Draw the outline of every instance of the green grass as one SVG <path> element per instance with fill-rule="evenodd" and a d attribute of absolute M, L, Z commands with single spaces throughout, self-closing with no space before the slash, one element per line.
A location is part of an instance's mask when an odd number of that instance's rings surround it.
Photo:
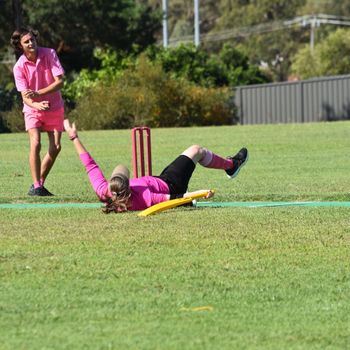
<path fill-rule="evenodd" d="M 348 208 L 282 208 L 180 208 L 142 219 L 134 213 L 104 215 L 97 209 L 0 209 L 0 349 L 284 349 L 350 349 L 350 217 Z M 222 172 L 198 167 L 191 182 L 191 190 L 210 187 L 216 188 L 216 201 L 350 200 L 349 122 L 315 124 L 174 129 L 152 129 L 154 173 L 159 173 L 170 160 L 192 143 L 199 143 L 223 155 L 231 154 L 244 145 L 250 149 L 250 160 L 237 179 L 229 181 Z M 97 202 L 73 146 L 63 137 L 63 150 L 47 182 L 47 187 L 57 196 L 43 199 L 29 198 L 25 195 L 31 182 L 27 162 L 28 141 L 26 134 L 0 135 L 0 203 L 43 202 Z M 84 142 L 108 176 L 118 161 L 131 165 L 130 131 L 80 132 Z M 211 307 L 200 311 L 195 308 L 202 306 Z"/>

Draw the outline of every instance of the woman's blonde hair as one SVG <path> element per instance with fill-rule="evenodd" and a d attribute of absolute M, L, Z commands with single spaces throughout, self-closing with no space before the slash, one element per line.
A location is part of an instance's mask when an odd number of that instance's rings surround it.
<path fill-rule="evenodd" d="M 130 198 L 131 194 L 128 177 L 123 174 L 117 174 L 112 177 L 109 182 L 109 189 L 112 195 L 110 199 L 102 209 L 103 212 L 107 214 L 111 212 L 126 211 L 129 198 Z"/>

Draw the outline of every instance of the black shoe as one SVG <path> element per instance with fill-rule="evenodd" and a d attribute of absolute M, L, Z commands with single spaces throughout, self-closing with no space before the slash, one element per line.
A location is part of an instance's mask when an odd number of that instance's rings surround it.
<path fill-rule="evenodd" d="M 53 194 L 48 191 L 45 187 L 42 187 L 34 188 L 34 185 L 32 184 L 29 190 L 28 195 L 33 196 L 53 196 Z"/>
<path fill-rule="evenodd" d="M 225 170 L 229 178 L 233 178 L 237 176 L 242 166 L 244 166 L 248 160 L 249 156 L 248 154 L 248 150 L 246 148 L 242 148 L 237 154 L 231 157 L 227 157 L 227 159 L 231 159 L 233 162 L 233 168 Z"/>
<path fill-rule="evenodd" d="M 32 184 L 28 192 L 28 195 L 32 196 L 33 194 L 34 196 L 34 185 Z"/>
<path fill-rule="evenodd" d="M 45 193 L 42 195 L 47 196 L 54 196 L 54 194 L 53 194 L 49 191 L 43 186 L 42 189 L 42 193 Z"/>

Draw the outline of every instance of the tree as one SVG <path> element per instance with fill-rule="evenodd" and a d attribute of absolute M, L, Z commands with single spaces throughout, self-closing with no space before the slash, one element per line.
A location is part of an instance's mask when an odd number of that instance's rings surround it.
<path fill-rule="evenodd" d="M 20 5 L 18 1 L 0 0 L 0 111 L 4 111 L 11 108 L 15 96 L 12 69 L 14 57 L 12 54 L 12 50 L 10 47 L 10 38 L 13 30 L 15 26 L 14 7 L 15 4 Z M 1 131 L 1 124 L 0 126 L 0 133 Z"/>
<path fill-rule="evenodd" d="M 4 51 L 5 47 L 9 45 L 10 36 L 14 28 L 15 22 L 13 18 L 12 3 L 11 1 L 5 0 L 0 0 L 0 51 Z"/>
<path fill-rule="evenodd" d="M 283 21 L 295 17 L 299 9 L 305 2 L 305 0 L 282 0 L 278 1 L 264 0 L 257 1 L 251 0 L 222 0 L 220 3 L 220 12 L 222 15 L 218 20 L 215 30 L 219 31 L 225 29 L 237 29 L 240 33 L 240 37 L 233 38 L 231 42 L 238 46 L 239 50 L 243 51 L 249 58 L 251 62 L 257 64 L 266 63 L 273 74 L 275 80 L 283 81 L 287 79 L 289 73 L 291 62 L 291 58 L 298 48 L 301 42 L 305 42 L 307 37 L 304 30 L 299 28 L 293 29 L 289 29 L 283 26 Z"/>
<path fill-rule="evenodd" d="M 323 0 L 324 3 L 325 13 L 330 14 L 332 14 L 338 16 L 345 16 L 349 17 L 350 15 L 350 5 L 349 1 L 345 0 L 331 0 L 327 1 Z"/>
<path fill-rule="evenodd" d="M 316 14 L 329 13 L 327 8 L 330 1 L 328 0 L 306 0 L 305 4 L 299 8 L 299 15 L 309 15 Z"/>
<path fill-rule="evenodd" d="M 301 79 L 307 79 L 313 77 L 322 76 L 320 65 L 319 55 L 316 48 L 312 51 L 310 50 L 310 46 L 306 45 L 298 51 L 294 58 L 293 63 L 291 69 L 296 76 Z"/>
<path fill-rule="evenodd" d="M 143 0 L 112 0 L 108 1 L 100 0 L 48 0 L 44 1 L 26 0 L 23 4 L 23 17 L 25 22 L 39 31 L 40 35 L 40 44 L 55 48 L 59 53 L 65 68 L 69 70 L 74 69 L 78 70 L 84 67 L 90 67 L 94 65 L 92 52 L 95 47 L 109 47 L 127 51 L 136 46 L 141 50 L 155 42 L 155 34 L 161 27 L 160 12 L 154 10 Z"/>
<path fill-rule="evenodd" d="M 324 41 L 316 45 L 313 51 L 311 52 L 309 47 L 305 47 L 298 52 L 295 57 L 295 61 L 292 67 L 293 70 L 300 78 L 305 79 L 318 76 L 324 76 L 344 74 L 350 74 L 350 29 L 339 29 L 330 34 Z"/>
<path fill-rule="evenodd" d="M 175 48 L 148 50 L 149 57 L 153 60 L 160 63 L 165 72 L 170 72 L 173 76 L 185 78 L 198 85 L 209 87 L 233 86 L 254 84 L 268 82 L 269 78 L 255 65 L 250 64 L 248 58 L 241 52 L 229 45 L 224 45 L 221 51 L 217 54 L 210 54 L 204 49 L 190 44 L 188 45 L 181 45 Z"/>

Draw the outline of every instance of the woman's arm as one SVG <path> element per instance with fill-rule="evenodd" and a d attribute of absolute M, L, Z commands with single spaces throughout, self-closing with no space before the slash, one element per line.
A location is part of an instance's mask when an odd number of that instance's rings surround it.
<path fill-rule="evenodd" d="M 63 79 L 61 74 L 60 76 L 58 76 L 54 77 L 55 81 L 51 84 L 44 88 L 37 91 L 31 90 L 32 89 L 27 89 L 21 92 L 23 100 L 24 103 L 30 107 L 36 109 L 43 111 L 45 110 L 49 110 L 50 106 L 48 101 L 43 101 L 39 102 L 33 101 L 33 97 L 43 96 L 59 90 L 63 87 L 64 84 Z"/>
<path fill-rule="evenodd" d="M 69 120 L 67 118 L 64 122 L 64 127 L 70 139 L 73 143 L 76 150 L 85 168 L 89 178 L 91 184 L 95 192 L 101 201 L 105 201 L 109 199 L 110 195 L 107 181 L 99 167 L 89 153 L 80 140 L 78 136 L 76 127 L 74 123 L 70 124 Z"/>
<path fill-rule="evenodd" d="M 64 122 L 64 127 L 71 141 L 73 141 L 74 146 L 78 154 L 80 155 L 88 152 L 78 137 L 76 126 L 74 122 L 71 125 L 68 119 L 65 119 Z"/>
<path fill-rule="evenodd" d="M 44 111 L 49 109 L 49 102 L 47 101 L 36 102 L 31 99 L 33 98 L 29 97 L 28 91 L 30 90 L 26 90 L 21 92 L 22 98 L 24 103 L 30 107 L 37 110 Z"/>
<path fill-rule="evenodd" d="M 46 87 L 36 91 L 30 89 L 24 90 L 22 96 L 24 95 L 27 98 L 31 98 L 39 96 L 43 96 L 54 92 L 60 90 L 64 85 L 63 75 L 59 75 L 54 77 L 54 82 L 49 85 Z"/>

